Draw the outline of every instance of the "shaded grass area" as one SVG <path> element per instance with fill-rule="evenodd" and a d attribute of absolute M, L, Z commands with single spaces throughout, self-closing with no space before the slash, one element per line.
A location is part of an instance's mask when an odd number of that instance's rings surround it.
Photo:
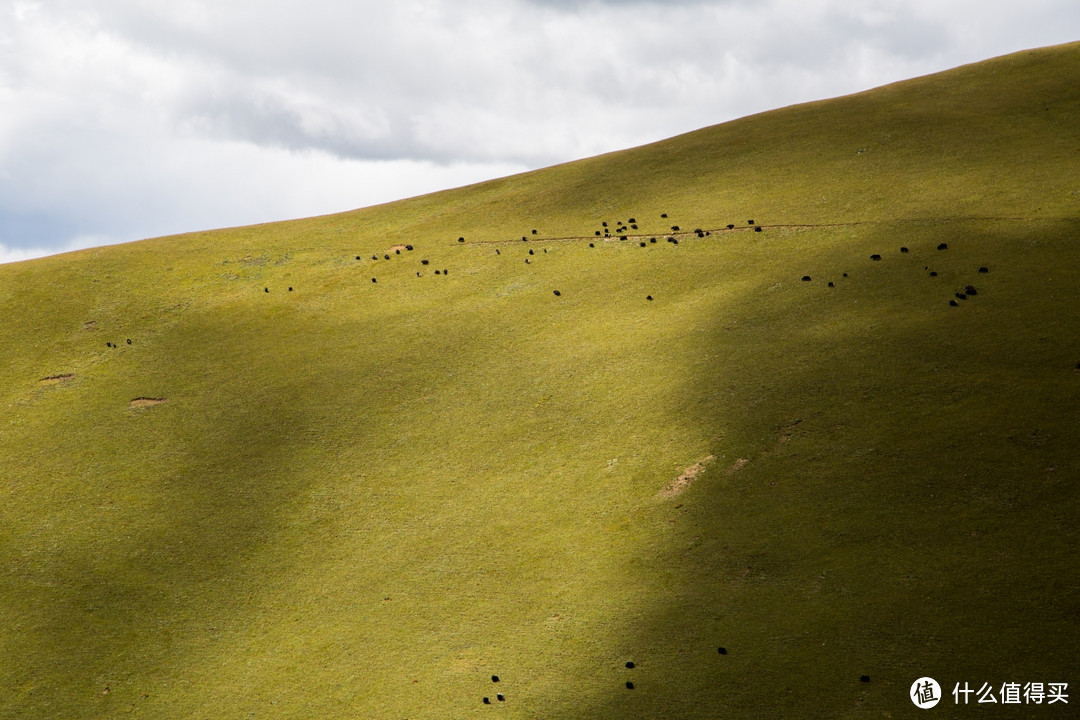
<path fill-rule="evenodd" d="M 913 679 L 930 674 L 950 690 L 957 681 L 1002 683 L 1016 677 L 1074 677 L 1072 625 L 1077 613 L 1077 578 L 1073 570 L 1075 483 L 1078 379 L 1071 358 L 1077 349 L 1068 336 L 1076 315 L 1048 291 L 1004 298 L 999 293 L 1009 287 L 1038 286 L 1053 257 L 1072 254 L 1075 225 L 993 233 L 984 227 L 976 247 L 937 261 L 943 268 L 968 263 L 967 251 L 995 262 L 979 296 L 962 309 L 926 305 L 927 292 L 884 266 L 867 267 L 880 294 L 858 293 L 868 325 L 849 322 L 827 334 L 805 325 L 810 312 L 792 307 L 790 319 L 760 331 L 759 344 L 789 350 L 782 360 L 739 369 L 740 352 L 727 353 L 705 374 L 715 382 L 693 387 L 687 400 L 695 417 L 744 427 L 748 435 L 687 492 L 682 509 L 667 508 L 680 531 L 653 571 L 681 577 L 652 622 L 651 647 L 664 647 L 652 685 L 638 681 L 633 698 L 619 697 L 583 711 L 581 717 L 640 713 L 644 716 L 861 716 L 868 712 L 918 715 L 905 696 Z M 724 412 L 699 398 L 730 374 L 767 378 L 773 392 L 745 395 Z M 1053 287 L 1067 287 L 1076 280 L 1072 267 L 1058 269 Z M 709 347 L 730 345 L 733 328 L 716 331 Z M 750 461 L 734 466 L 736 454 Z"/>
<path fill-rule="evenodd" d="M 914 678 L 929 674 L 943 682 L 1074 681 L 1077 578 L 1073 563 L 1078 382 L 1076 170 L 1060 143 L 1076 140 L 1076 45 L 1025 54 L 850 98 L 778 111 L 638 149 L 410 201 L 323 218 L 160 239 L 2 267 L 0 397 L 8 408 L 0 436 L 0 688 L 0 717 L 473 717 L 773 717 L 916 713 L 905 694 Z M 633 218 L 657 244 L 594 238 L 600 222 Z M 714 457 L 677 498 L 658 494 L 686 468 Z M 665 243 L 671 224 L 717 232 Z M 947 302 L 970 283 L 979 291 L 953 308 Z M 130 408 L 135 397 L 165 398 L 155 407 Z M 882 142 L 852 149 L 872 128 Z M 742 229 L 750 216 L 767 226 L 761 234 Z"/>

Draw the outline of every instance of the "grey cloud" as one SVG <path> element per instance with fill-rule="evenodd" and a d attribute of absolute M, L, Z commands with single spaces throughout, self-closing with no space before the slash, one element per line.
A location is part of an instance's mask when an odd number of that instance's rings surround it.
<path fill-rule="evenodd" d="M 1073 39 L 1080 30 L 1080 8 L 1070 0 L 1043 0 L 1029 8 L 987 9 L 983 0 L 867 0 L 854 5 L 836 0 L 740 0 L 653 2 L 642 0 L 405 0 L 396 3 L 308 0 L 159 3 L 152 0 L 57 0 L 47 3 L 0 6 L 0 244 L 73 234 L 132 236 L 278 218 L 283 214 L 311 214 L 384 201 L 389 186 L 402 196 L 433 190 L 432 177 L 460 183 L 482 179 L 482 172 L 516 171 L 635 145 L 775 107 L 842 94 L 1031 46 Z"/>
<path fill-rule="evenodd" d="M 419 154 L 405 129 L 394 122 L 380 106 L 359 106 L 354 102 L 331 103 L 322 98 L 302 96 L 300 89 L 284 88 L 274 91 L 237 87 L 227 91 L 203 94 L 190 99 L 175 109 L 177 122 L 190 134 L 238 140 L 295 150 L 318 149 L 341 157 L 385 160 Z"/>
<path fill-rule="evenodd" d="M 660 7 L 667 6 L 707 6 L 746 4 L 753 0 L 526 0 L 529 4 L 561 10 L 577 10 L 599 6 L 626 7 L 632 8 L 647 5 Z"/>
<path fill-rule="evenodd" d="M 787 16 L 789 9 L 770 2 L 764 10 L 743 3 L 543 2 L 544 8 L 581 11 L 566 15 L 540 11 L 536 3 L 421 3 L 365 6 L 321 0 L 305 4 L 191 3 L 165 7 L 130 1 L 98 2 L 93 22 L 145 54 L 181 67 L 185 87 L 163 108 L 182 132 L 294 150 L 320 150 L 348 159 L 426 159 L 442 162 L 506 159 L 541 164 L 565 160 L 568 146 L 592 153 L 616 148 L 602 142 L 620 137 L 633 144 L 744 113 L 763 109 L 771 90 L 752 87 L 735 101 L 723 94 L 771 67 L 821 68 L 823 78 L 838 51 L 875 40 L 868 28 L 840 13 L 831 19 L 840 27 L 816 31 Z M 639 132 L 616 136 L 595 127 L 598 118 L 609 124 L 614 115 L 626 129 L 636 124 Z M 569 139 L 560 153 L 550 139 Z M 672 115 L 652 112 L 657 108 L 670 108 Z M 673 114 L 684 119 L 682 126 L 671 122 Z"/>

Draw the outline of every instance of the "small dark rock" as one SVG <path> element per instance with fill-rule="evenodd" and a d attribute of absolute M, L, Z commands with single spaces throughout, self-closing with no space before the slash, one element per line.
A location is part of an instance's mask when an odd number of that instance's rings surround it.
<path fill-rule="evenodd" d="M 495 675 L 492 675 L 491 678 L 492 682 L 498 683 L 500 680 L 499 676 Z"/>
<path fill-rule="evenodd" d="M 726 655 L 727 651 L 725 647 L 722 646 L 718 648 L 718 653 L 721 655 Z"/>
<path fill-rule="evenodd" d="M 959 303 L 954 299 L 949 301 L 949 305 L 954 307 L 958 306 Z"/>
<path fill-rule="evenodd" d="M 867 683 L 871 682 L 870 681 L 870 677 L 867 675 L 863 675 L 861 676 L 860 677 L 860 682 Z"/>
<path fill-rule="evenodd" d="M 561 292 L 558 290 L 554 290 L 553 293 L 556 296 L 561 296 Z"/>
<path fill-rule="evenodd" d="M 627 689 L 631 689 L 630 690 L 634 689 L 634 683 L 631 681 L 626 681 L 625 685 Z"/>
<path fill-rule="evenodd" d="M 625 667 L 629 669 L 633 669 L 635 667 L 635 663 L 633 661 L 629 661 L 625 663 Z"/>
<path fill-rule="evenodd" d="M 948 249 L 948 244 L 943 242 L 937 246 L 938 251 Z"/>
<path fill-rule="evenodd" d="M 805 282 L 810 282 L 811 280 L 811 276 L 807 275 L 803 275 L 805 276 L 802 276 L 801 280 Z"/>
<path fill-rule="evenodd" d="M 879 261 L 882 259 L 881 258 L 880 254 L 872 254 L 869 258 L 873 261 Z"/>
<path fill-rule="evenodd" d="M 979 274 L 980 273 L 987 273 L 989 272 L 987 267 L 983 266 L 978 269 Z"/>
<path fill-rule="evenodd" d="M 902 246 L 900 248 L 900 252 L 903 253 L 908 253 L 909 251 L 910 250 L 906 247 Z"/>

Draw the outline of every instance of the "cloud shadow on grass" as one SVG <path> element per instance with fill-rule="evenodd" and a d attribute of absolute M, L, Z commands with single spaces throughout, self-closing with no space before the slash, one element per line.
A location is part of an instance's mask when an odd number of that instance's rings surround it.
<path fill-rule="evenodd" d="M 683 398 L 687 416 L 704 425 L 706 436 L 724 436 L 712 450 L 718 458 L 688 490 L 656 512 L 677 525 L 669 545 L 641 570 L 646 621 L 633 640 L 649 649 L 633 693 L 613 688 L 607 700 L 584 707 L 577 717 L 768 716 L 808 717 L 900 711 L 912 681 L 927 674 L 945 685 L 1055 676 L 1070 682 L 1078 669 L 1072 656 L 1080 607 L 1070 589 L 1080 582 L 1071 559 L 1078 536 L 1071 519 L 1080 505 L 1078 492 L 1060 481 L 1080 471 L 1070 436 L 1080 392 L 1066 358 L 1068 329 L 1080 321 L 1074 308 L 1060 306 L 1040 278 L 1057 256 L 1046 235 L 1060 242 L 1076 233 L 1076 224 L 865 229 L 852 245 L 816 256 L 813 283 L 801 284 L 795 267 L 784 291 L 768 295 L 770 323 L 754 332 L 718 322 L 701 347 L 715 357 Z M 967 273 L 986 290 L 959 308 L 948 307 L 947 283 L 958 283 Z M 827 290 L 823 265 L 852 270 L 845 286 Z M 944 284 L 928 285 L 923 267 L 929 261 L 940 267 Z M 869 248 L 888 249 L 880 267 L 867 261 Z M 945 235 L 952 238 L 948 258 L 932 248 Z M 996 266 L 992 277 L 975 274 L 981 261 Z M 763 352 L 723 351 L 743 341 Z M 913 253 L 899 255 L 898 232 Z M 1075 269 L 1056 281 L 1076 282 Z M 675 575 L 675 587 L 656 581 Z"/>

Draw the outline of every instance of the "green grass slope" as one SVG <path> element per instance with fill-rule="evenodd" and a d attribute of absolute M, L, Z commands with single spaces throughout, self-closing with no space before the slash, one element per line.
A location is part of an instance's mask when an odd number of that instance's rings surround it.
<path fill-rule="evenodd" d="M 527 718 L 918 717 L 908 687 L 924 674 L 941 681 L 950 707 L 954 683 L 1078 682 L 1080 409 L 1080 44 L 1029 51 L 839 99 L 776 110 L 646 146 L 495 181 L 339 215 L 143 241 L 0 267 L 0 479 L 0 718 Z M 994 707 L 994 716 L 1066 717 L 1070 705 Z M 618 221 L 636 221 L 619 241 Z"/>

